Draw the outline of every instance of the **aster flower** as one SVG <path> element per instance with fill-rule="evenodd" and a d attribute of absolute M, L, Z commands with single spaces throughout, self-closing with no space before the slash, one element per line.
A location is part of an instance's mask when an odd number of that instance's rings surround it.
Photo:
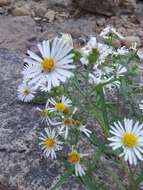
<path fill-rule="evenodd" d="M 29 83 L 23 83 L 21 84 L 20 84 L 18 88 L 17 93 L 19 100 L 26 102 L 29 102 L 34 99 L 36 92 L 35 88 L 29 85 L 27 84 Z"/>
<path fill-rule="evenodd" d="M 127 68 L 124 66 L 120 64 L 116 64 L 114 68 L 116 78 L 118 78 L 124 76 L 124 75 L 127 71 Z"/>
<path fill-rule="evenodd" d="M 130 164 L 132 165 L 132 164 L 136 165 L 137 163 L 137 159 L 141 160 L 142 162 L 143 158 L 143 124 L 140 125 L 138 121 L 135 124 L 132 119 L 126 119 L 125 117 L 124 122 L 123 126 L 119 121 L 115 123 L 114 122 L 114 126 L 112 126 L 109 132 L 114 136 L 111 137 L 107 139 L 112 142 L 108 145 L 111 146 L 113 150 L 115 150 L 119 148 L 122 148 L 123 152 L 119 155 L 124 157 L 125 161 L 129 161 Z"/>
<path fill-rule="evenodd" d="M 114 93 L 117 88 L 118 90 L 121 84 L 119 80 L 115 80 L 117 81 L 114 81 L 105 85 L 106 90 L 107 89 L 112 93 Z M 114 78 L 112 77 L 109 79 L 111 80 Z"/>
<path fill-rule="evenodd" d="M 50 116 L 50 114 L 47 108 L 42 109 L 40 108 L 36 108 L 36 110 L 41 118 L 42 123 L 43 122 L 46 121 L 46 122 L 49 126 L 51 124 L 52 126 L 53 122 L 51 120 L 49 114 Z"/>
<path fill-rule="evenodd" d="M 70 34 L 66 33 L 62 33 L 62 38 L 65 44 L 67 44 L 71 47 L 73 48 L 74 47 L 72 37 Z"/>
<path fill-rule="evenodd" d="M 70 115 L 68 116 L 69 115 L 63 116 L 62 117 L 62 121 L 58 123 L 60 125 L 59 132 L 60 135 L 64 135 L 64 139 L 66 140 L 68 138 L 69 132 L 73 126 L 74 124 L 73 116 L 77 110 L 77 108 L 74 108 L 74 109 Z"/>
<path fill-rule="evenodd" d="M 48 92 L 49 91 L 48 88 L 48 81 L 46 81 L 40 85 L 40 91 L 44 92 Z"/>
<path fill-rule="evenodd" d="M 109 74 L 110 77 L 106 76 L 104 77 L 105 81 L 109 81 L 115 79 L 119 79 L 119 78 L 124 76 L 124 75 L 127 71 L 126 67 L 120 64 L 117 64 L 112 67 L 106 67 L 105 72 Z M 107 84 L 105 87 L 110 91 L 114 93 L 115 89 L 119 89 L 121 82 L 118 80 L 116 80 L 112 82 Z"/>
<path fill-rule="evenodd" d="M 84 55 L 81 55 L 85 57 L 81 57 L 80 60 L 80 61 L 82 64 L 87 66 L 89 63 L 89 62 L 88 58 Z"/>
<path fill-rule="evenodd" d="M 31 79 L 29 83 L 33 85 L 37 88 L 39 88 L 44 85 L 46 84 L 46 85 L 43 89 L 44 91 L 46 86 L 46 91 L 50 91 L 52 87 L 59 86 L 61 82 L 65 82 L 67 78 L 69 78 L 73 76 L 73 74 L 70 70 L 75 68 L 75 66 L 70 64 L 74 61 L 73 60 L 74 54 L 71 53 L 72 47 L 65 43 L 61 37 L 60 39 L 56 37 L 53 41 L 42 41 L 44 42 L 38 44 L 38 47 L 41 54 L 41 56 L 37 55 L 31 51 L 28 50 L 27 52 L 29 56 L 29 58 L 25 58 L 25 60 L 24 60 L 27 64 L 24 69 L 22 73 L 24 76 L 24 80 L 28 80 L 29 78 Z"/>
<path fill-rule="evenodd" d="M 111 75 L 111 79 L 112 77 L 117 78 L 120 79 L 118 78 L 125 76 L 123 75 L 127 72 L 127 68 L 124 66 L 120 64 L 115 64 L 117 65 L 114 65 L 110 67 L 104 67 L 104 74 L 107 75 Z"/>
<path fill-rule="evenodd" d="M 48 106 L 49 113 L 50 112 L 64 112 L 62 113 L 66 112 L 67 108 L 71 107 L 72 105 L 72 103 L 70 99 L 64 96 L 62 96 L 59 100 L 55 100 L 52 98 L 51 98 L 47 101 L 54 107 L 50 107 Z"/>
<path fill-rule="evenodd" d="M 121 81 L 117 80 L 113 81 L 111 80 L 118 79 L 123 76 L 124 76 L 124 75 L 127 71 L 126 67 L 120 64 L 118 64 L 108 67 L 106 66 L 102 68 L 102 70 L 97 68 L 96 70 L 91 73 L 89 73 L 89 83 L 96 85 L 100 84 L 101 82 L 102 84 L 107 82 L 112 81 L 111 83 L 106 84 L 105 88 L 108 88 L 108 90 L 113 91 L 117 88 L 119 88 L 121 83 L 119 82 Z"/>
<path fill-rule="evenodd" d="M 110 26 L 107 26 L 107 27 L 103 29 L 103 30 L 100 34 L 100 36 L 104 38 L 104 39 L 108 39 L 110 34 L 114 34 L 115 35 L 120 39 L 124 39 L 124 38 L 120 33 L 116 31 L 116 29 Z"/>
<path fill-rule="evenodd" d="M 93 73 L 89 73 L 89 83 L 97 85 L 103 82 L 102 79 L 102 72 L 100 71 L 94 71 Z"/>
<path fill-rule="evenodd" d="M 91 73 L 89 73 L 89 83 L 97 85 L 101 83 L 105 83 L 113 79 L 113 75 L 112 77 L 107 77 L 109 73 L 110 75 L 113 70 L 111 67 L 103 67 L 102 70 L 97 68 L 96 70 L 95 70 Z"/>
<path fill-rule="evenodd" d="M 75 169 L 75 175 L 77 176 L 81 176 L 85 175 L 85 168 L 82 167 L 80 161 L 81 163 L 81 159 L 85 156 L 87 156 L 87 154 L 82 154 L 78 152 L 78 151 L 73 149 L 73 146 L 72 149 L 71 153 L 69 153 L 69 159 L 68 160 L 70 164 L 74 165 Z"/>
<path fill-rule="evenodd" d="M 56 133 L 54 129 L 52 130 L 49 128 L 45 128 L 46 136 L 45 134 L 41 134 L 41 136 L 39 138 L 41 142 L 40 141 L 39 145 L 42 146 L 42 151 L 43 149 L 44 153 L 47 157 L 51 157 L 51 159 L 57 158 L 56 157 L 56 151 L 58 151 L 62 149 L 62 144 L 64 143 L 58 140 L 58 135 L 56 135 Z"/>
<path fill-rule="evenodd" d="M 55 126 L 60 124 L 61 122 L 52 121 L 51 118 L 51 111 L 50 113 L 48 109 L 49 103 L 49 102 L 48 100 L 44 109 L 38 108 L 40 107 L 36 108 L 36 109 L 38 113 L 41 118 L 42 122 L 46 121 L 47 125 L 50 125 Z"/>
<path fill-rule="evenodd" d="M 68 137 L 69 133 L 69 131 L 73 125 L 73 121 L 72 117 L 65 117 L 67 118 L 64 117 L 62 122 L 58 124 L 61 126 L 59 130 L 59 134 L 61 135 L 65 135 L 64 136 L 65 141 Z"/>
<path fill-rule="evenodd" d="M 90 137 L 91 132 L 92 133 L 88 128 L 87 130 L 86 126 L 81 124 L 80 121 L 76 121 L 75 123 L 75 127 L 80 131 L 84 133 L 87 137 Z"/>
<path fill-rule="evenodd" d="M 123 55 L 127 55 L 129 52 L 129 50 L 124 46 L 120 48 L 118 48 L 116 52 L 113 52 L 113 55 L 117 56 L 121 55 L 119 56 Z"/>
<path fill-rule="evenodd" d="M 109 45 L 102 44 L 97 42 L 96 37 L 91 37 L 86 46 L 82 48 L 81 47 L 80 53 L 81 51 L 82 58 L 80 60 L 82 64 L 87 65 L 89 64 L 89 60 L 88 58 L 93 49 L 95 50 L 93 51 L 96 51 L 97 56 L 97 60 L 95 65 L 94 68 L 95 70 L 97 67 L 97 66 L 104 62 L 108 55 L 112 54 L 113 50 L 112 47 L 108 46 Z"/>

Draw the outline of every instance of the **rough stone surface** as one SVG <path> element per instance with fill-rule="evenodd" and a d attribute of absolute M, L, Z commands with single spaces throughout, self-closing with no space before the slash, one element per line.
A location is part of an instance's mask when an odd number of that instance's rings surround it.
<path fill-rule="evenodd" d="M 136 1 L 134 0 L 105 0 L 107 1 L 103 0 L 93 0 L 95 1 L 91 0 L 77 0 L 78 5 L 83 9 L 93 13 L 97 13 L 109 16 L 118 14 L 122 12 L 126 12 L 131 13 L 135 10 L 136 6 Z"/>
<path fill-rule="evenodd" d="M 31 10 L 29 6 L 23 6 L 21 7 L 17 7 L 12 10 L 12 15 L 15 16 L 27 16 L 32 15 L 32 14 Z"/>
<path fill-rule="evenodd" d="M 50 10 L 48 10 L 47 15 L 49 22 L 45 23 L 41 26 L 37 26 L 33 19 L 29 16 L 11 17 L 6 17 L 4 16 L 0 17 L 0 47 L 3 48 L 15 49 L 15 50 L 19 49 L 25 52 L 28 49 L 34 46 L 35 48 L 37 41 L 45 40 L 58 34 L 59 33 L 63 32 L 71 33 L 74 38 L 79 38 L 82 34 L 82 36 L 87 35 L 95 35 L 96 22 L 92 17 L 88 19 L 86 18 L 88 17 L 77 19 L 78 20 L 70 19 L 62 23 L 57 22 L 51 23 L 55 16 L 56 16 L 54 11 Z"/>
<path fill-rule="evenodd" d="M 16 90 L 19 80 L 20 76 L 20 72 L 23 66 L 22 61 L 23 56 L 17 52 L 11 52 L 5 49 L 0 49 L 0 84 L 1 88 L 0 99 L 0 190 L 46 190 L 50 188 L 58 179 L 63 172 L 63 169 L 61 165 L 62 161 L 51 161 L 44 157 L 38 145 L 37 137 L 42 128 L 39 124 L 40 123 L 39 119 L 35 113 L 35 105 L 26 104 L 26 105 L 18 101 L 16 97 Z M 82 186 L 77 183 L 74 178 L 70 179 L 60 190 L 85 190 Z"/>
<path fill-rule="evenodd" d="M 9 0 L 0 0 L 0 6 L 4 6 L 10 4 L 11 1 Z"/>
<path fill-rule="evenodd" d="M 49 5 L 54 6 L 68 7 L 72 5 L 72 0 L 48 0 Z"/>
<path fill-rule="evenodd" d="M 2 17 L 4 16 L 0 17 L 0 47 L 7 47 L 13 49 L 26 49 L 33 40 L 35 40 L 36 36 L 36 25 L 34 21 L 31 17 L 26 16 L 20 17 Z"/>
<path fill-rule="evenodd" d="M 136 43 L 137 47 L 140 47 L 141 45 L 141 41 L 139 37 L 135 36 L 128 36 L 123 40 L 122 41 L 123 45 L 124 45 L 129 48 Z"/>

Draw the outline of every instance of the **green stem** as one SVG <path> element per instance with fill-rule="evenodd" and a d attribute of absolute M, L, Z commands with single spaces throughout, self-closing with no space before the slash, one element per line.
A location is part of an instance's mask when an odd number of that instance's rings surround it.
<path fill-rule="evenodd" d="M 128 176 L 129 188 L 130 186 L 132 190 L 136 190 L 137 189 L 133 189 L 132 186 L 134 180 L 134 176 L 131 166 L 129 162 L 126 163 L 128 163 L 129 177 Z"/>
<path fill-rule="evenodd" d="M 103 87 L 101 87 L 99 93 L 100 91 L 100 96 L 101 100 L 99 101 L 101 101 L 101 105 L 102 109 L 103 117 L 106 128 L 106 133 L 109 129 L 109 125 L 108 118 L 108 114 L 106 104 L 105 98 L 104 94 Z"/>

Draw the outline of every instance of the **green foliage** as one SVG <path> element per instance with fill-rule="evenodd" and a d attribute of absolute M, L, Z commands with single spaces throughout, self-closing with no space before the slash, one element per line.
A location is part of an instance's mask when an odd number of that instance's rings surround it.
<path fill-rule="evenodd" d="M 89 62 L 90 64 L 88 65 L 92 65 L 92 66 L 96 63 L 98 58 L 99 58 L 100 54 L 98 50 L 99 49 L 92 49 L 92 51 L 88 57 Z"/>
<path fill-rule="evenodd" d="M 76 63 L 80 60 L 81 56 L 80 52 L 75 49 L 73 49 L 74 57 L 73 62 Z"/>

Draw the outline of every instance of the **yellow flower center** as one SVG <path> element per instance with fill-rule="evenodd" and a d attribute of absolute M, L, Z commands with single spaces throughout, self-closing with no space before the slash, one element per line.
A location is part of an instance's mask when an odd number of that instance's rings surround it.
<path fill-rule="evenodd" d="M 58 112 L 63 112 L 65 108 L 65 105 L 62 103 L 60 102 L 56 104 L 55 107 Z"/>
<path fill-rule="evenodd" d="M 29 95 L 30 93 L 29 89 L 25 89 L 24 92 L 23 92 L 25 96 Z"/>
<path fill-rule="evenodd" d="M 43 72 L 48 73 L 52 71 L 55 67 L 55 63 L 54 59 L 50 58 L 45 58 L 42 62 L 42 68 Z"/>
<path fill-rule="evenodd" d="M 123 137 L 123 141 L 124 145 L 125 145 L 130 148 L 131 148 L 135 147 L 138 143 L 138 138 L 136 134 L 132 133 L 130 133 L 126 132 Z"/>
<path fill-rule="evenodd" d="M 71 164 L 75 164 L 79 162 L 80 160 L 80 156 L 78 152 L 76 151 L 74 151 L 70 153 L 69 157 L 69 161 Z"/>
<path fill-rule="evenodd" d="M 39 111 L 39 115 L 44 118 L 48 117 L 48 113 L 49 114 L 48 110 L 41 110 L 43 111 Z"/>
<path fill-rule="evenodd" d="M 48 138 L 44 141 L 44 144 L 49 148 L 53 148 L 54 147 L 56 143 L 54 139 L 50 137 Z"/>
<path fill-rule="evenodd" d="M 67 126 L 71 126 L 72 124 L 72 119 L 69 118 L 64 120 L 64 124 Z"/>

